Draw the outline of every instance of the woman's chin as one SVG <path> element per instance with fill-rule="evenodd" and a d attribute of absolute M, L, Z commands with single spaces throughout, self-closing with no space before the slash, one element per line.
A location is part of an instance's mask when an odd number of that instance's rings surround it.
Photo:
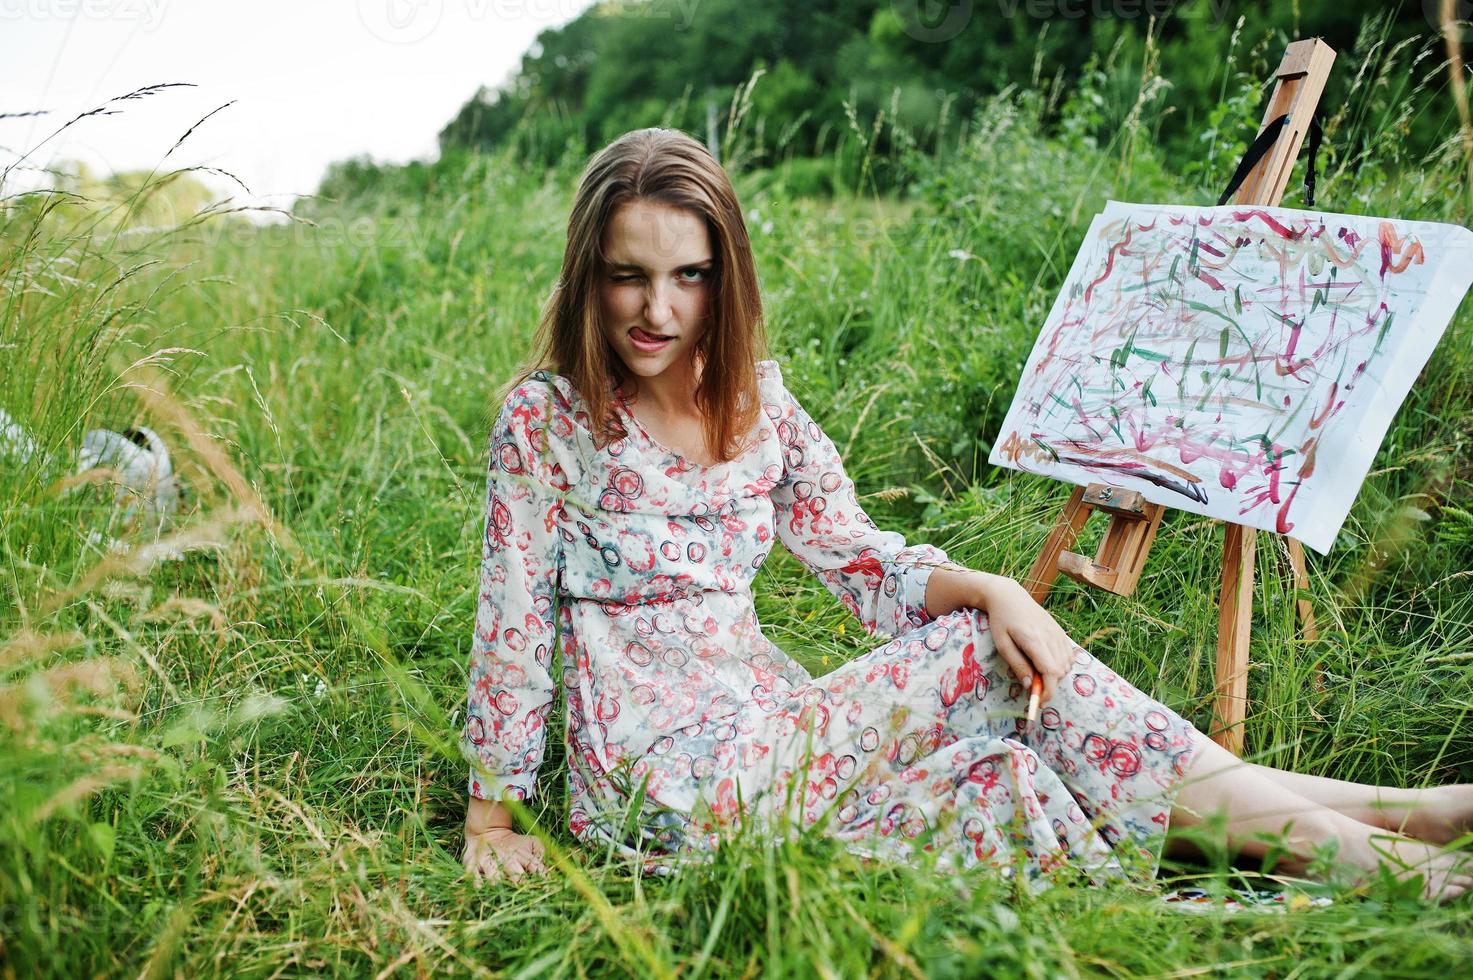
<path fill-rule="evenodd" d="M 646 352 L 635 350 L 621 351 L 620 355 L 626 366 L 632 373 L 646 378 L 659 376 L 677 364 L 683 355 L 680 350 L 663 350 L 656 352 Z"/>

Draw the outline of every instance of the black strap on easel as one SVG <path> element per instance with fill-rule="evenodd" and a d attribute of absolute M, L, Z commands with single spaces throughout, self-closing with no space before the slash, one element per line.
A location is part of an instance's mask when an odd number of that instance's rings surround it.
<path fill-rule="evenodd" d="M 1288 114 L 1284 114 L 1269 122 L 1249 146 L 1228 185 L 1218 200 L 1218 206 L 1225 205 L 1237 191 L 1249 174 L 1271 147 L 1288 121 Z M 1316 157 L 1323 135 L 1317 112 L 1310 119 L 1308 135 L 1308 158 L 1304 184 L 1306 207 L 1313 207 L 1316 176 Z"/>

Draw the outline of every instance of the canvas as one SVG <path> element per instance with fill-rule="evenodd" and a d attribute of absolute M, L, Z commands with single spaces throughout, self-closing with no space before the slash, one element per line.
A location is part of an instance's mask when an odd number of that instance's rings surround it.
<path fill-rule="evenodd" d="M 1392 419 L 1443 334 L 1473 278 L 1473 232 L 1455 225 L 1254 206 L 1198 207 L 1111 203 L 1095 218 L 1024 367 L 1020 383 L 990 457 L 992 463 L 1083 485 L 1098 482 L 1140 491 L 1151 502 L 1290 536 L 1323 555 L 1333 544 Z"/>

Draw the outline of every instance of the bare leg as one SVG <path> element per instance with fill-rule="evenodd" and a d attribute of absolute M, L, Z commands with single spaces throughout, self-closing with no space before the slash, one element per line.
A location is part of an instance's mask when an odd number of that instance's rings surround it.
<path fill-rule="evenodd" d="M 1438 844 L 1445 844 L 1473 830 L 1473 783 L 1419 789 L 1375 786 L 1293 772 L 1252 764 L 1251 768 L 1284 787 L 1314 802 L 1365 823 Z"/>
<path fill-rule="evenodd" d="M 1255 835 L 1282 836 L 1282 845 L 1288 853 L 1281 863 L 1296 874 L 1307 869 L 1317 847 L 1331 840 L 1338 841 L 1338 858 L 1367 876 L 1385 861 L 1400 875 L 1424 874 L 1426 897 L 1446 902 L 1473 886 L 1473 873 L 1462 869 L 1463 856 L 1401 835 L 1380 830 L 1310 799 L 1267 775 L 1262 766 L 1248 765 L 1197 731 L 1195 736 L 1197 752 L 1178 792 L 1171 818 L 1172 826 L 1185 827 L 1203 824 L 1214 814 L 1225 814 L 1228 843 L 1243 854 L 1259 857 L 1268 855 L 1271 845 Z"/>

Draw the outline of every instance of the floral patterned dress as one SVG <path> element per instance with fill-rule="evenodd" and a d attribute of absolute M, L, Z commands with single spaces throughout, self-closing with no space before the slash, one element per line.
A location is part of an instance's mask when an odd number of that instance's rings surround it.
<path fill-rule="evenodd" d="M 707 855 L 732 825 L 820 829 L 860 855 L 905 861 L 929 850 L 960 868 L 985 863 L 1045 885 L 1054 866 L 1084 867 L 1093 878 L 1153 870 L 1175 789 L 1192 756 L 1192 728 L 1183 718 L 1129 684 L 1081 648 L 1056 693 L 1032 725 L 1024 719 L 1027 696 L 994 651 L 986 614 L 968 607 L 933 619 L 924 602 L 931 570 L 950 563 L 942 550 L 878 528 L 861 507 L 834 444 L 785 386 L 775 360 L 757 364 L 762 413 L 758 438 L 739 458 L 709 467 L 690 462 L 649 437 L 616 389 L 615 409 L 628 434 L 596 449 L 583 401 L 564 377 L 537 370 L 507 395 L 492 433 L 480 582 L 461 743 L 470 763 L 470 795 L 531 800 L 553 713 L 555 646 L 566 700 L 569 828 L 578 839 L 637 856 L 645 873 L 669 874 L 682 859 Z M 780 540 L 884 644 L 816 679 L 765 635 L 755 613 L 751 583 L 776 540 Z"/>

